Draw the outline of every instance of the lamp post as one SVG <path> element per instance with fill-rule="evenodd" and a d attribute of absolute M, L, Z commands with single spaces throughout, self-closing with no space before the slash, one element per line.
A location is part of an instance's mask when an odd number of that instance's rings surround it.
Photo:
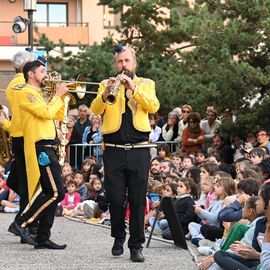
<path fill-rule="evenodd" d="M 28 15 L 28 44 L 32 50 L 33 48 L 33 12 L 36 11 L 36 0 L 24 0 L 24 11 L 27 11 Z"/>

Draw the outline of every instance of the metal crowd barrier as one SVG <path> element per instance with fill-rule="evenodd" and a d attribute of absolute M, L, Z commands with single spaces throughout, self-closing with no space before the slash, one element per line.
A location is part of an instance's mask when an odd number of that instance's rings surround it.
<path fill-rule="evenodd" d="M 80 169 L 82 161 L 86 159 L 87 157 L 91 156 L 95 156 L 98 163 L 102 163 L 102 144 L 69 144 L 67 148 L 67 162 L 71 164 L 75 169 Z M 155 142 L 157 145 L 168 144 L 170 153 L 172 153 L 179 149 L 179 142 L 173 141 L 157 141 L 159 142 Z"/>

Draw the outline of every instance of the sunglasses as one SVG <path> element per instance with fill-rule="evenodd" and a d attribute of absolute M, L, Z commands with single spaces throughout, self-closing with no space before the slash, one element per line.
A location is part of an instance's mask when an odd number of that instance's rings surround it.
<path fill-rule="evenodd" d="M 261 134 L 257 134 L 257 138 L 258 137 L 266 136 L 268 134 L 262 133 Z"/>
<path fill-rule="evenodd" d="M 190 113 L 190 111 L 184 110 L 182 110 L 182 113 Z"/>

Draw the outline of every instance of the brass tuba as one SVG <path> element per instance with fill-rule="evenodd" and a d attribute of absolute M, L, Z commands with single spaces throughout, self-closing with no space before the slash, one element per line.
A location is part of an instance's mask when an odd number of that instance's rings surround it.
<path fill-rule="evenodd" d="M 9 136 L 7 131 L 3 129 L 3 128 L 0 124 L 0 164 L 4 166 L 10 162 L 13 156 L 12 154 L 11 147 L 11 140 Z M 0 107 L 0 112 L 4 114 L 2 105 L 1 104 Z"/>

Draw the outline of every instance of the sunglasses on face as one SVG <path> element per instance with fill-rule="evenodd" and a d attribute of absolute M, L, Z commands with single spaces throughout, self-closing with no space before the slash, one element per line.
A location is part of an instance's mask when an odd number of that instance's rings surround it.
<path fill-rule="evenodd" d="M 262 137 L 268 135 L 264 133 L 260 133 L 262 134 L 257 134 L 257 137 Z"/>
<path fill-rule="evenodd" d="M 190 113 L 190 111 L 184 110 L 182 110 L 182 113 Z"/>

